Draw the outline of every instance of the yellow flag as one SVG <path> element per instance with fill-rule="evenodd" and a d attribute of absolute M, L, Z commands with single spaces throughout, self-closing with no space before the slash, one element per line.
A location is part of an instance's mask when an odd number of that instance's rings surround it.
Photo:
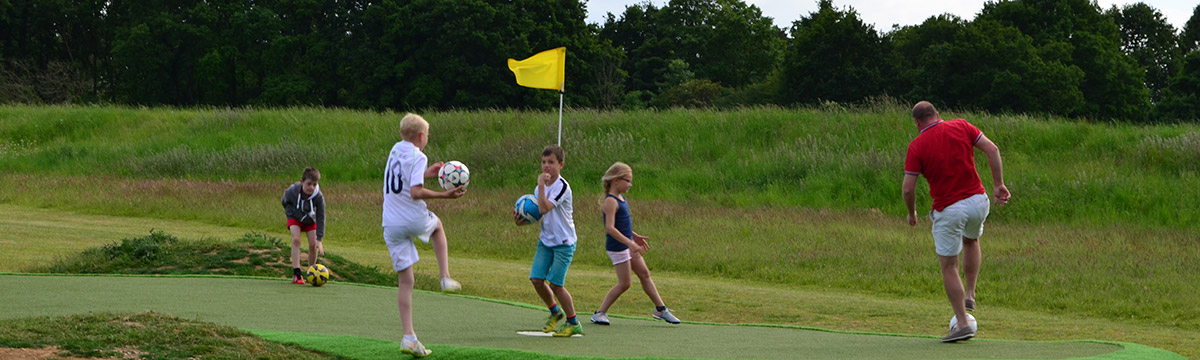
<path fill-rule="evenodd" d="M 527 87 L 562 91 L 565 75 L 565 46 L 541 52 L 523 60 L 508 59 L 508 66 L 515 76 L 518 85 Z"/>

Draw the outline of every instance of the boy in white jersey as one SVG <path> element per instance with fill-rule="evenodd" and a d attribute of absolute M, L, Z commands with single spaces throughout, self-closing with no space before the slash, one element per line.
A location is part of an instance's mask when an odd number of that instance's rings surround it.
<path fill-rule="evenodd" d="M 449 277 L 446 238 L 442 223 L 434 213 L 428 210 L 423 199 L 432 198 L 458 198 L 467 191 L 461 186 L 449 191 L 439 192 L 424 188 L 424 177 L 435 177 L 443 164 L 439 162 L 427 167 L 428 159 L 421 150 L 427 145 L 429 124 L 421 116 L 409 113 L 401 121 L 401 133 L 403 141 L 395 144 L 391 150 L 385 169 L 384 197 L 382 221 L 384 238 L 393 262 L 394 269 L 398 274 L 398 302 L 403 328 L 402 352 L 419 357 L 428 356 L 432 351 L 425 348 L 416 337 L 412 322 L 412 298 L 414 279 L 412 267 L 419 259 L 414 242 L 415 237 L 427 243 L 433 238 L 435 254 L 438 260 L 443 291 L 457 290 L 460 285 Z"/>
<path fill-rule="evenodd" d="M 534 195 L 537 199 L 541 220 L 541 231 L 530 275 L 530 279 L 537 293 L 547 306 L 551 314 L 545 323 L 544 332 L 554 332 L 555 337 L 569 337 L 575 334 L 582 334 L 582 328 L 576 318 L 572 297 L 565 287 L 565 278 L 575 250 L 576 234 L 572 214 L 572 193 L 569 184 L 560 175 L 564 162 L 564 153 L 562 148 L 554 144 L 543 149 L 541 164 L 543 173 L 539 175 Z M 514 212 L 514 221 L 518 226 L 530 224 Z M 558 321 L 565 318 L 566 322 L 561 329 L 556 328 Z M 554 300 L 556 297 L 561 305 L 561 310 Z"/>

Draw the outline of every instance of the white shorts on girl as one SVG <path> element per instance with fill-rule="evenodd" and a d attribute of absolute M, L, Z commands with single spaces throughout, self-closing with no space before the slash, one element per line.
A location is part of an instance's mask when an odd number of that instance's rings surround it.
<path fill-rule="evenodd" d="M 983 225 L 990 211 L 990 206 L 988 198 L 985 194 L 977 194 L 954 203 L 940 211 L 933 210 L 930 214 L 932 224 L 932 232 L 935 242 L 937 254 L 941 256 L 957 256 L 962 252 L 962 238 L 978 239 L 983 234 Z"/>
<path fill-rule="evenodd" d="M 629 248 L 621 251 L 607 251 L 613 265 L 617 265 L 631 260 L 631 254 Z"/>
<path fill-rule="evenodd" d="M 384 239 L 392 259 L 394 270 L 398 272 L 407 269 L 420 260 L 413 239 L 419 239 L 423 242 L 428 243 L 433 232 L 438 228 L 439 219 L 431 210 L 423 221 L 419 221 L 404 225 L 390 226 L 383 226 Z"/>

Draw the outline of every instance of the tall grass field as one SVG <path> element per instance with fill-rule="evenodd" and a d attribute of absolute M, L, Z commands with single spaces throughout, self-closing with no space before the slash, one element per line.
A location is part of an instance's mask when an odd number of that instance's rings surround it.
<path fill-rule="evenodd" d="M 602 172 L 617 160 L 632 164 L 638 177 L 637 197 L 738 207 L 797 207 L 843 209 L 878 209 L 890 215 L 903 215 L 904 207 L 898 196 L 907 145 L 918 133 L 906 107 L 882 105 L 860 109 L 810 109 L 755 108 L 732 111 L 685 110 L 625 112 L 567 111 L 562 139 L 567 155 L 565 175 L 580 193 L 597 193 Z M 389 148 L 399 140 L 399 114 L 307 108 L 268 110 L 228 109 L 139 109 L 115 107 L 0 107 L 0 166 L 10 173 L 43 174 L 149 179 L 238 180 L 280 182 L 297 179 L 303 166 L 316 166 L 330 183 L 378 182 Z M 998 144 L 1005 160 L 1006 184 L 1015 191 L 1014 206 L 1003 211 L 1003 219 L 1029 223 L 1114 224 L 1178 228 L 1195 227 L 1200 211 L 1186 199 L 1200 199 L 1200 129 L 1195 125 L 1147 126 L 1079 123 L 1063 120 L 944 111 L 943 119 L 966 118 Z M 532 189 L 542 147 L 556 142 L 556 113 L 503 110 L 476 112 L 434 112 L 422 114 L 431 122 L 430 144 L 425 151 L 433 161 L 457 159 L 466 163 L 473 173 L 472 189 Z M 981 153 L 976 163 L 990 191 L 992 181 Z M 929 196 L 921 196 L 921 208 L 928 208 Z"/>
<path fill-rule="evenodd" d="M 611 282 L 598 210 L 601 174 L 616 160 L 631 164 L 636 176 L 629 198 L 639 232 L 652 236 L 647 262 L 656 271 L 687 277 L 696 289 L 668 289 L 665 296 L 705 321 L 792 323 L 790 312 L 772 307 L 837 308 L 838 304 L 773 302 L 745 313 L 706 313 L 725 305 L 696 279 L 730 280 L 785 289 L 825 289 L 836 294 L 860 294 L 866 303 L 880 299 L 934 299 L 948 314 L 926 217 L 916 228 L 906 226 L 900 190 L 906 146 L 918 133 L 906 105 L 878 104 L 855 108 L 623 111 L 567 110 L 564 115 L 563 143 L 567 156 L 564 173 L 575 193 L 575 218 L 580 240 L 572 275 L 599 269 L 601 288 Z M 1004 158 L 1005 182 L 1014 195 L 1008 206 L 992 208 L 983 239 L 984 261 L 980 281 L 980 307 L 1092 320 L 1092 325 L 1037 324 L 1036 334 L 1055 334 L 1058 328 L 1165 329 L 1140 335 L 1118 329 L 1091 337 L 1073 332 L 1069 337 L 1138 342 L 1200 357 L 1200 249 L 1200 177 L 1200 126 L 1085 123 L 1055 118 L 941 111 L 944 119 L 966 118 L 998 145 Z M 0 204 L 85 214 L 204 223 L 225 231 L 234 228 L 285 235 L 279 197 L 307 165 L 320 169 L 328 205 L 327 250 L 387 257 L 379 244 L 382 170 L 389 149 L 398 139 L 401 114 L 313 108 L 259 109 L 146 109 L 119 107 L 0 107 Z M 430 161 L 460 160 L 470 167 L 472 180 L 467 195 L 460 200 L 428 202 L 447 226 L 453 262 L 527 271 L 538 229 L 512 226 L 509 211 L 519 195 L 532 192 L 543 146 L 556 142 L 557 112 L 496 110 L 421 113 L 430 123 Z M 515 289 L 482 287 L 474 295 L 535 303 L 527 282 L 512 281 Z M 906 318 L 898 311 L 846 317 L 851 326 L 866 326 L 876 318 Z M 993 189 L 985 156 L 975 156 L 985 188 Z M 918 211 L 928 211 L 930 201 L 924 180 L 918 187 Z M 499 276 L 479 267 L 461 267 L 491 281 Z M 624 297 L 645 300 L 633 289 Z"/>

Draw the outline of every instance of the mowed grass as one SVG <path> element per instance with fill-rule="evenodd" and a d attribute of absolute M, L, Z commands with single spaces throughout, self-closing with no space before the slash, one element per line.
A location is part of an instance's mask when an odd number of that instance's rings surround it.
<path fill-rule="evenodd" d="M 907 143 L 918 134 L 906 104 L 884 103 L 857 108 L 828 107 L 816 109 L 754 108 L 727 111 L 687 110 L 612 112 L 573 109 L 564 115 L 563 145 L 567 153 L 567 175 L 582 192 L 598 192 L 600 176 L 609 165 L 618 160 L 631 164 L 638 177 L 637 192 L 646 199 L 700 202 L 738 208 L 763 206 L 829 209 L 878 209 L 885 214 L 902 215 L 905 209 L 898 194 Z M 0 115 L 0 167 L 16 173 L 130 177 L 142 179 L 245 180 L 281 183 L 295 180 L 304 166 L 319 167 L 328 183 L 378 182 L 388 150 L 399 138 L 399 114 L 313 108 L 260 109 L 145 109 L 114 107 L 37 107 L 2 105 Z M 1129 224 L 1154 227 L 1195 228 L 1200 216 L 1197 207 L 1178 204 L 1177 199 L 1200 199 L 1200 125 L 1147 125 L 1078 123 L 1058 118 L 962 113 L 942 108 L 944 119 L 967 118 L 998 144 L 1005 159 L 1006 180 L 1015 197 L 1006 218 L 1027 223 L 1061 223 L 1085 225 Z M 531 188 L 537 174 L 540 149 L 556 140 L 556 113 L 496 110 L 424 113 L 431 123 L 430 144 L 426 151 L 431 160 L 461 160 L 472 169 L 474 189 Z M 976 161 L 989 190 L 992 182 L 982 153 Z M 928 196 L 921 196 L 920 208 L 928 208 Z"/>
<path fill-rule="evenodd" d="M 630 196 L 640 232 L 651 236 L 652 250 L 646 256 L 664 298 L 685 320 L 787 324 L 845 330 L 940 335 L 949 317 L 926 224 L 909 229 L 900 218 L 870 212 L 822 211 L 786 209 L 719 209 L 653 201 L 641 202 Z M 1135 342 L 1168 349 L 1190 357 L 1200 356 L 1194 344 L 1200 341 L 1193 299 L 1198 295 L 1196 251 L 1189 247 L 1195 233 L 1146 229 L 1133 231 L 1113 227 L 1096 229 L 1001 224 L 989 226 L 984 239 L 985 260 L 979 295 L 981 318 L 988 338 L 1034 340 L 1097 339 Z M 430 202 L 446 224 L 451 246 L 451 270 L 464 284 L 466 294 L 534 304 L 539 303 L 526 278 L 537 229 L 511 226 L 505 192 L 476 191 L 455 202 Z M 380 239 L 374 187 L 365 183 L 358 188 L 344 185 L 325 187 L 332 204 L 340 204 L 331 215 L 326 244 L 328 251 L 370 266 L 388 269 L 391 265 Z M 184 195 L 196 191 L 220 197 L 220 188 L 237 189 L 253 185 L 157 182 L 165 191 L 146 190 L 156 195 L 131 202 L 128 207 L 105 207 L 101 213 L 114 212 L 136 217 L 181 216 L 169 209 L 187 209 L 187 214 L 206 214 L 194 223 L 249 222 L 248 228 L 283 237 L 280 217 L 271 206 L 266 212 L 214 210 L 219 204 Z M 615 281 L 600 239 L 598 215 L 588 216 L 586 198 L 577 199 L 576 223 L 582 240 L 568 279 L 580 312 L 592 311 Z M 98 210 L 93 206 L 133 194 L 92 194 L 64 199 L 50 197 L 4 198 L 48 207 L 71 208 L 83 213 Z M 613 308 L 612 313 L 646 317 L 651 304 L 635 285 Z M 416 267 L 419 278 L 436 278 L 436 266 L 429 246 L 420 245 L 424 260 Z M 52 188 L 71 183 L 71 179 L 44 178 L 18 182 Z M 105 180 L 116 188 L 138 188 L 121 184 L 134 180 Z M 91 219 L 92 215 L 64 213 L 62 219 Z M 13 193 L 35 194 L 39 188 L 26 185 Z M 434 281 L 419 283 L 420 288 L 436 290 Z M 266 194 L 259 202 L 276 201 Z M 36 238 L 30 242 L 56 242 Z M 0 216 L 20 218 L 17 213 Z"/>

